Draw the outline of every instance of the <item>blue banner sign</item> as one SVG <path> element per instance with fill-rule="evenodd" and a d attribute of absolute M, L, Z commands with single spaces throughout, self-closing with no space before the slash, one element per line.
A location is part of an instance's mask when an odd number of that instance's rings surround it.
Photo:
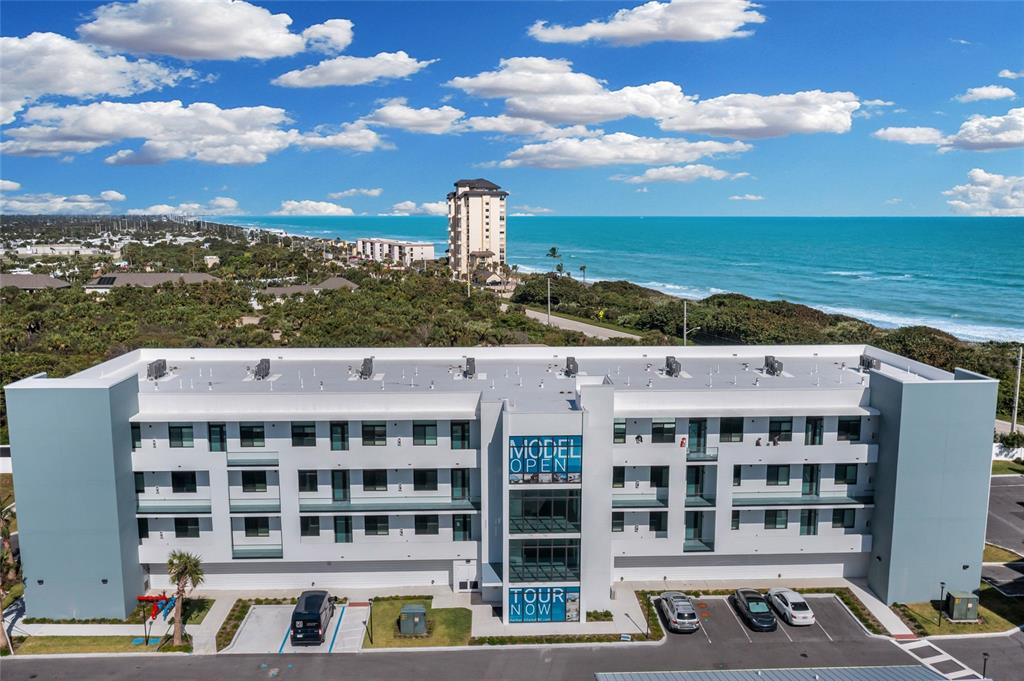
<path fill-rule="evenodd" d="M 513 623 L 563 622 L 580 622 L 580 586 L 566 587 L 552 586 L 554 587 L 534 587 L 510 588 L 508 599 L 509 621 Z"/>
<path fill-rule="evenodd" d="M 582 459 L 582 435 L 563 435 L 561 436 L 510 436 L 509 441 L 509 481 L 513 484 L 554 483 L 581 483 Z"/>

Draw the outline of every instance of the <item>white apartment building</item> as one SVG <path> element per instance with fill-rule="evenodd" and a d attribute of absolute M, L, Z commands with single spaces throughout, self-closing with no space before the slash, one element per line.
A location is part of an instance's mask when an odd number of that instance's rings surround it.
<path fill-rule="evenodd" d="M 382 348 L 368 349 L 141 349 L 65 378 L 34 376 L 6 386 L 28 614 L 38 617 L 123 617 L 146 588 L 169 588 L 165 567 L 168 552 L 179 548 L 202 556 L 208 589 L 328 588 L 448 585 L 502 606 L 505 623 L 584 620 L 586 611 L 610 607 L 611 584 L 624 581 L 863 577 L 886 602 L 926 600 L 941 579 L 952 591 L 978 588 L 986 521 L 991 437 L 997 381 L 964 370 L 950 373 L 868 346 Z"/>
<path fill-rule="evenodd" d="M 361 238 L 356 241 L 356 255 L 363 258 L 373 261 L 410 267 L 415 263 L 421 264 L 434 259 L 434 246 L 431 242 L 408 241 L 378 238 Z"/>
<path fill-rule="evenodd" d="M 506 199 L 508 194 L 497 185 L 485 179 L 459 179 L 455 184 L 455 190 L 447 195 L 449 264 L 455 276 L 464 279 L 478 269 L 496 271 L 507 262 L 506 243 Z"/>

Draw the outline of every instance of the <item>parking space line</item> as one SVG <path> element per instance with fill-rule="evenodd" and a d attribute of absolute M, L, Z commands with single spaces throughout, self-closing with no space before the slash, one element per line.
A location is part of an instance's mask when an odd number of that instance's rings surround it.
<path fill-rule="evenodd" d="M 732 605 L 727 599 L 724 604 L 728 610 L 732 615 L 735 621 L 736 621 L 742 632 L 747 639 L 749 643 L 752 643 L 752 640 L 745 627 L 740 620 L 737 614 L 736 614 Z"/>
<path fill-rule="evenodd" d="M 344 615 L 346 607 L 345 605 L 342 605 L 341 610 L 338 616 L 335 628 L 328 651 L 329 653 L 333 651 L 333 649 L 340 625 Z"/>
<path fill-rule="evenodd" d="M 286 630 L 278 651 L 278 654 L 281 654 L 288 640 L 289 635 L 291 627 L 289 622 L 289 626 Z"/>
<path fill-rule="evenodd" d="M 829 634 L 820 623 L 816 616 L 815 621 L 815 623 L 818 627 L 826 636 L 829 640 L 831 642 L 835 642 Z"/>
<path fill-rule="evenodd" d="M 778 629 L 782 630 L 791 643 L 794 642 L 792 638 L 788 633 L 786 629 L 786 624 L 780 621 L 778 625 Z"/>

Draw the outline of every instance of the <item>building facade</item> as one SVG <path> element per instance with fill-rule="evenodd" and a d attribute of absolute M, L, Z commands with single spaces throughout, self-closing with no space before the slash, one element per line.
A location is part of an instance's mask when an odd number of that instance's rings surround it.
<path fill-rule="evenodd" d="M 978 588 L 987 512 L 991 436 L 997 381 L 963 370 L 949 373 L 867 346 L 422 348 L 416 349 L 143 349 L 64 378 L 36 376 L 6 386 L 28 613 L 36 617 L 122 617 L 147 588 L 168 588 L 165 559 L 176 548 L 201 555 L 209 588 L 327 588 L 447 585 L 501 605 L 505 622 L 576 621 L 610 605 L 612 583 L 623 581 L 863 577 L 886 602 L 934 599 L 940 580 L 952 591 Z"/>
<path fill-rule="evenodd" d="M 429 242 L 405 241 L 388 239 L 368 238 L 356 240 L 356 253 L 359 257 L 378 262 L 400 265 L 410 267 L 417 263 L 422 264 L 435 258 L 434 245 Z"/>
<path fill-rule="evenodd" d="M 497 271 L 507 263 L 506 242 L 506 201 L 508 194 L 497 185 L 485 179 L 459 179 L 455 184 L 455 190 L 447 195 L 448 213 L 448 244 L 449 264 L 456 278 L 465 279 L 478 269 Z"/>

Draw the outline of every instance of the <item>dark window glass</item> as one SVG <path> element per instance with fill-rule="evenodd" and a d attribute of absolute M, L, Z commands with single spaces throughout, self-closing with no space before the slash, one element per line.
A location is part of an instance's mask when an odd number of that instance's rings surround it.
<path fill-rule="evenodd" d="M 812 446 L 820 445 L 823 443 L 824 421 L 824 417 L 806 417 L 805 426 L 805 445 Z"/>
<path fill-rule="evenodd" d="M 613 441 L 614 444 L 624 444 L 626 441 L 626 418 L 617 418 L 614 420 Z"/>
<path fill-rule="evenodd" d="M 298 473 L 298 478 L 299 492 L 316 492 L 318 489 L 318 472 L 315 470 L 300 470 Z"/>
<path fill-rule="evenodd" d="M 624 512 L 612 512 L 612 516 L 611 529 L 612 532 L 624 532 Z"/>
<path fill-rule="evenodd" d="M 413 426 L 413 442 L 414 446 L 437 446 L 437 425 L 436 421 L 414 421 Z"/>
<path fill-rule="evenodd" d="M 731 530 L 740 530 L 740 511 L 733 510 L 731 514 Z"/>
<path fill-rule="evenodd" d="M 363 487 L 364 491 L 387 491 L 387 469 L 368 469 L 363 471 Z"/>
<path fill-rule="evenodd" d="M 140 449 L 142 445 L 141 430 L 141 424 L 136 423 L 132 423 L 131 426 L 132 448 L 134 450 Z"/>
<path fill-rule="evenodd" d="M 732 484 L 735 488 L 741 486 L 742 478 L 742 465 L 733 465 L 733 475 Z"/>
<path fill-rule="evenodd" d="M 265 447 L 265 433 L 263 424 L 240 424 L 240 447 Z"/>
<path fill-rule="evenodd" d="M 786 529 L 788 524 L 788 510 L 766 510 L 765 514 L 764 529 Z"/>
<path fill-rule="evenodd" d="M 663 419 L 660 418 L 652 420 L 652 443 L 672 443 L 675 441 L 676 427 L 676 423 L 675 419 Z"/>
<path fill-rule="evenodd" d="M 452 516 L 453 520 L 453 541 L 470 541 L 472 538 L 472 516 L 465 514 L 457 514 Z"/>
<path fill-rule="evenodd" d="M 169 425 L 169 445 L 173 448 L 189 448 L 193 447 L 193 427 L 190 425 Z"/>
<path fill-rule="evenodd" d="M 855 526 L 856 509 L 834 509 L 832 523 L 833 528 L 853 529 Z"/>
<path fill-rule="evenodd" d="M 769 442 L 773 444 L 780 442 L 788 442 L 792 441 L 792 417 L 771 417 L 769 423 Z"/>
<path fill-rule="evenodd" d="M 334 516 L 334 525 L 335 543 L 350 543 L 352 540 L 352 520 L 350 516 Z"/>
<path fill-rule="evenodd" d="M 858 468 L 857 464 L 836 464 L 835 469 L 835 484 L 854 485 L 857 483 L 858 472 Z"/>
<path fill-rule="evenodd" d="M 580 517 L 580 490 L 509 490 L 509 532 L 513 534 L 532 533 L 554 533 L 579 532 L 581 528 Z"/>
<path fill-rule="evenodd" d="M 312 447 L 316 446 L 316 432 L 315 423 L 309 422 L 292 422 L 291 427 L 292 447 Z"/>
<path fill-rule="evenodd" d="M 669 487 L 669 466 L 652 466 L 650 469 L 650 486 L 656 488 L 665 488 Z"/>
<path fill-rule="evenodd" d="M 193 471 L 176 471 L 171 473 L 172 489 L 173 493 L 195 493 L 197 489 L 196 473 Z"/>
<path fill-rule="evenodd" d="M 784 486 L 790 484 L 790 469 L 789 465 L 767 465 L 767 473 L 766 484 L 770 486 Z"/>
<path fill-rule="evenodd" d="M 861 438 L 861 416 L 840 416 L 838 420 L 837 437 L 838 441 L 859 441 Z"/>
<path fill-rule="evenodd" d="M 330 422 L 330 439 L 332 451 L 343 451 L 349 449 L 349 433 L 348 422 Z"/>
<path fill-rule="evenodd" d="M 725 417 L 720 419 L 720 442 L 725 443 L 743 442 L 743 435 L 744 419 L 741 417 Z"/>
<path fill-rule="evenodd" d="M 243 492 L 267 492 L 267 471 L 241 471 L 242 488 Z"/>
<path fill-rule="evenodd" d="M 135 490 L 136 494 L 143 494 L 145 491 L 144 477 L 144 473 L 140 472 L 135 472 L 134 474 Z"/>
<path fill-rule="evenodd" d="M 800 515 L 800 534 L 806 536 L 818 535 L 818 516 L 817 509 L 802 509 Z"/>
<path fill-rule="evenodd" d="M 244 517 L 244 529 L 246 537 L 269 537 L 269 517 Z"/>
<path fill-rule="evenodd" d="M 226 424 L 220 423 L 212 423 L 208 425 L 208 436 L 209 450 L 212 452 L 225 452 L 227 448 Z"/>
<path fill-rule="evenodd" d="M 612 484 L 612 488 L 624 488 L 625 467 L 619 466 L 613 467 Z"/>
<path fill-rule="evenodd" d="M 667 532 L 667 521 L 668 513 L 663 511 L 649 512 L 649 531 L 659 533 Z"/>
<path fill-rule="evenodd" d="M 414 520 L 415 526 L 415 535 L 435 535 L 439 534 L 439 518 L 435 513 L 430 515 L 416 515 Z"/>
<path fill-rule="evenodd" d="M 578 580 L 580 576 L 580 551 L 578 539 L 522 539 L 524 540 L 509 540 L 509 578 L 511 582 L 564 581 Z"/>
<path fill-rule="evenodd" d="M 364 516 L 364 522 L 365 534 L 369 536 L 385 536 L 389 534 L 389 527 L 388 516 L 384 515 L 378 516 Z"/>
<path fill-rule="evenodd" d="M 451 449 L 470 449 L 470 423 L 467 421 L 451 421 Z"/>
<path fill-rule="evenodd" d="M 363 446 L 386 446 L 386 422 L 382 421 L 362 421 L 362 442 Z"/>
<path fill-rule="evenodd" d="M 175 538 L 199 538 L 199 518 L 193 517 L 187 518 L 174 518 Z"/>
<path fill-rule="evenodd" d="M 320 534 L 320 520 L 319 516 L 300 516 L 300 535 L 304 537 L 318 537 Z"/>
<path fill-rule="evenodd" d="M 438 487 L 438 475 L 436 469 L 415 469 L 413 478 L 414 480 L 414 491 L 436 491 Z"/>
<path fill-rule="evenodd" d="M 149 527 L 148 518 L 137 518 L 138 532 L 138 536 L 140 540 L 144 539 L 149 537 Z"/>

